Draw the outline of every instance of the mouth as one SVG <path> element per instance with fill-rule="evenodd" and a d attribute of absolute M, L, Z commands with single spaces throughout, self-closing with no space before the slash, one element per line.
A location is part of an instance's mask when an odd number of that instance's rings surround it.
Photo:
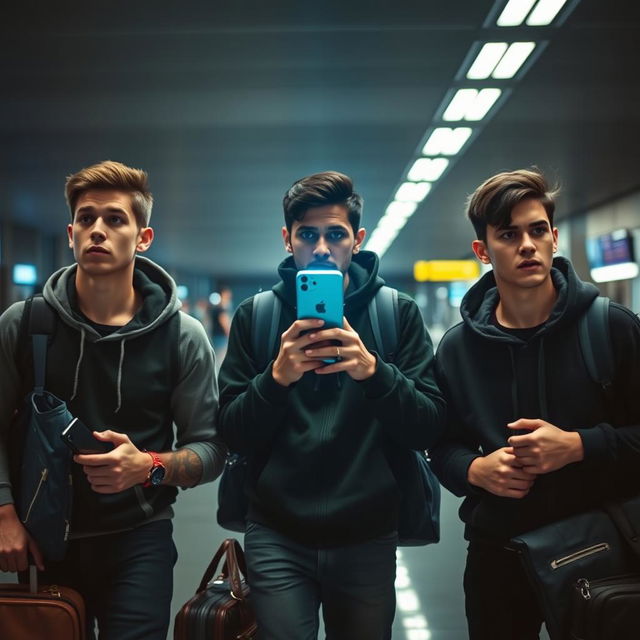
<path fill-rule="evenodd" d="M 90 246 L 86 251 L 87 254 L 109 254 L 109 251 L 104 248 L 100 246 Z"/>
<path fill-rule="evenodd" d="M 520 269 L 530 269 L 542 266 L 540 262 L 536 260 L 525 260 L 519 264 L 517 268 Z"/>

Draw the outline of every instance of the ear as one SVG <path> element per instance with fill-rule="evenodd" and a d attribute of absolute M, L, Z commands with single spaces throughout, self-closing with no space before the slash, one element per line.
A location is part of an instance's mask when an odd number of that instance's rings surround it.
<path fill-rule="evenodd" d="M 355 236 L 355 240 L 354 247 L 352 253 L 355 254 L 359 252 L 362 244 L 366 236 L 366 228 L 360 228 Z"/>
<path fill-rule="evenodd" d="M 69 248 L 73 249 L 73 225 L 68 223 L 67 228 L 68 240 Z"/>
<path fill-rule="evenodd" d="M 281 230 L 282 235 L 285 248 L 287 252 L 292 253 L 292 250 L 290 234 L 287 229 L 284 225 Z"/>
<path fill-rule="evenodd" d="M 482 263 L 487 264 L 491 264 L 491 259 L 485 242 L 481 240 L 474 240 L 472 243 L 472 247 L 473 251 L 476 256 Z"/>
<path fill-rule="evenodd" d="M 552 230 L 553 244 L 553 253 L 556 253 L 558 248 L 558 229 L 554 227 Z"/>
<path fill-rule="evenodd" d="M 146 227 L 139 230 L 138 241 L 136 247 L 136 252 L 142 253 L 147 251 L 151 245 L 154 237 L 154 233 L 152 227 Z"/>

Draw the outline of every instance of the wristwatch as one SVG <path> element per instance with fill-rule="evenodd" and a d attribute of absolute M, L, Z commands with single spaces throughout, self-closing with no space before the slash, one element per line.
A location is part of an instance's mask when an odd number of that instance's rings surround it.
<path fill-rule="evenodd" d="M 157 486 L 161 484 L 165 476 L 166 469 L 159 456 L 156 452 L 145 450 L 143 450 L 151 456 L 152 460 L 152 465 L 149 471 L 146 479 L 142 486 L 145 487 Z"/>

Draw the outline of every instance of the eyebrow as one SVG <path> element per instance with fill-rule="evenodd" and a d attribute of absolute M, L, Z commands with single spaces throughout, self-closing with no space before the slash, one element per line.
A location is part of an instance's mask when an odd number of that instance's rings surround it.
<path fill-rule="evenodd" d="M 304 230 L 318 231 L 321 227 L 305 225 L 301 225 L 301 226 L 297 228 L 297 232 Z M 346 226 L 338 225 L 332 225 L 328 227 L 327 226 L 327 230 L 343 230 L 347 228 Z"/>
<path fill-rule="evenodd" d="M 550 226 L 549 221 L 545 219 L 541 219 L 530 223 L 526 226 L 529 228 L 533 228 L 541 226 Z M 505 225 L 507 226 L 498 227 L 498 231 L 509 230 L 516 230 L 520 228 L 519 226 L 515 225 Z"/>
<path fill-rule="evenodd" d="M 90 205 L 86 205 L 81 207 L 76 210 L 75 215 L 82 213 L 93 212 L 96 210 L 96 207 Z M 123 208 L 112 206 L 108 206 L 110 207 L 106 207 L 106 211 L 110 213 L 119 213 L 126 214 L 127 212 Z"/>

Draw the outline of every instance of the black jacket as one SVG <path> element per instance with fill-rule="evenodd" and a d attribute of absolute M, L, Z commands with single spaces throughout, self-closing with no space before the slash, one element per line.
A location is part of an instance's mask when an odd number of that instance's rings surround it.
<path fill-rule="evenodd" d="M 491 320 L 499 299 L 493 273 L 486 274 L 465 296 L 461 309 L 463 321 L 448 331 L 440 343 L 437 358 L 437 377 L 448 404 L 448 424 L 445 436 L 432 451 L 433 468 L 444 486 L 457 495 L 467 497 L 460 510 L 468 538 L 483 536 L 506 538 L 598 504 L 608 497 L 637 491 L 640 462 L 640 323 L 627 308 L 611 303 L 610 324 L 615 365 L 614 402 L 608 402 L 598 385 L 590 378 L 583 361 L 578 336 L 578 322 L 598 293 L 596 287 L 579 280 L 567 259 L 556 258 L 551 274 L 558 296 L 550 317 L 527 342 L 503 331 Z M 506 440 L 515 433 L 505 425 L 520 418 L 540 418 L 560 428 L 579 432 L 584 446 L 584 460 L 551 473 L 538 476 L 529 494 L 523 499 L 498 497 L 467 483 L 467 470 L 474 458 L 508 445 Z"/>
<path fill-rule="evenodd" d="M 444 419 L 444 405 L 433 378 L 433 351 L 417 306 L 409 297 L 399 293 L 399 333 L 397 354 L 392 365 L 378 359 L 376 374 L 360 383 L 343 373 L 322 377 L 310 371 L 288 389 L 277 384 L 272 377 L 272 361 L 263 372 L 256 367 L 251 342 L 252 298 L 243 302 L 234 315 L 227 354 L 220 373 L 221 397 L 219 421 L 222 436 L 232 451 L 250 454 L 254 477 L 250 518 L 297 540 L 315 546 L 334 546 L 373 538 L 396 530 L 399 493 L 390 461 L 413 449 L 429 448 L 440 434 Z M 377 275 L 378 262 L 375 254 L 365 251 L 355 256 L 349 271 L 350 282 L 345 299 L 345 316 L 372 353 L 376 349 L 366 306 L 384 281 Z M 291 257 L 278 268 L 282 281 L 272 289 L 283 300 L 279 334 L 285 331 L 296 318 L 294 282 L 296 271 Z"/>

